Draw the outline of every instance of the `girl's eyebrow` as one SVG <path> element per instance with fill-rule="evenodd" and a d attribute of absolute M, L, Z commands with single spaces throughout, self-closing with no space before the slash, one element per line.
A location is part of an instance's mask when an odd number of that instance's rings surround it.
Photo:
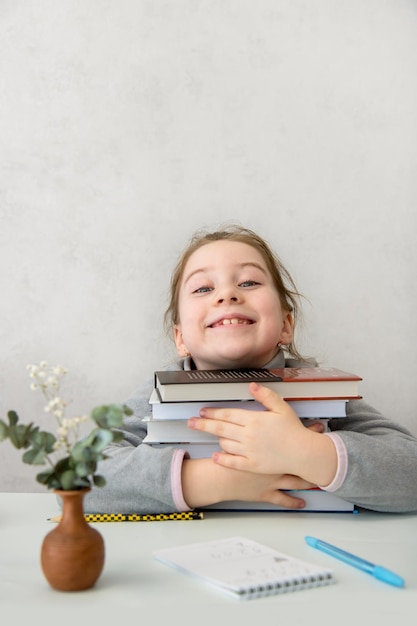
<path fill-rule="evenodd" d="M 266 269 L 256 262 L 244 262 L 237 265 L 238 269 L 243 269 L 247 267 L 252 267 L 259 270 L 264 274 L 267 275 Z M 194 270 L 187 275 L 184 280 L 184 285 L 195 275 L 199 273 L 206 273 L 211 271 L 212 267 L 205 267 L 201 268 L 198 268 Z"/>

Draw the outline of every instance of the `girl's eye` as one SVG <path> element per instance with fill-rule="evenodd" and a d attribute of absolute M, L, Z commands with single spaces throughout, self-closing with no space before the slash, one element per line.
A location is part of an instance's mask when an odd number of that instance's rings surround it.
<path fill-rule="evenodd" d="M 195 294 L 207 293 L 213 291 L 214 287 L 212 286 L 205 285 L 193 290 L 192 293 Z M 255 286 L 260 284 L 260 283 L 254 280 L 246 280 L 241 282 L 241 283 L 237 286 L 245 288 Z"/>

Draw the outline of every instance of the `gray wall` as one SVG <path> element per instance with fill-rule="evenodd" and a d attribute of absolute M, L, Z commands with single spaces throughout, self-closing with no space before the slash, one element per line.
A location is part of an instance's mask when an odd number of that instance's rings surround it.
<path fill-rule="evenodd" d="M 286 263 L 306 297 L 301 349 L 329 364 L 363 375 L 362 393 L 369 402 L 417 433 L 415 414 L 416 349 L 417 47 L 417 4 L 412 0 L 256 0 L 119 0 L 115 2 L 99 0 L 1 0 L 0 5 L 0 242 L 1 321 L 0 415 L 14 407 L 24 420 L 46 422 L 40 397 L 30 391 L 26 364 L 42 360 L 67 366 L 72 416 L 105 402 L 120 401 L 172 357 L 172 349 L 161 329 L 171 268 L 192 232 L 200 226 L 213 227 L 234 219 L 266 236 Z M 0 489 L 6 491 L 43 491 L 34 479 L 36 468 L 24 466 L 19 453 L 6 443 L 0 445 Z"/>

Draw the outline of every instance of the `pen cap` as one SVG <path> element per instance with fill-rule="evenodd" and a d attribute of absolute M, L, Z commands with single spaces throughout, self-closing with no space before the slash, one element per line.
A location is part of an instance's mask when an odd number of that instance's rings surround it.
<path fill-rule="evenodd" d="M 381 566 L 376 565 L 372 573 L 374 577 L 391 585 L 399 587 L 404 587 L 405 583 L 404 579 L 391 571 L 388 570 Z"/>

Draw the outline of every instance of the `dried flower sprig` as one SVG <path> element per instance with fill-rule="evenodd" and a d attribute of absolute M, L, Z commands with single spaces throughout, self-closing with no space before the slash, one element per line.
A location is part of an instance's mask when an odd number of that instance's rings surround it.
<path fill-rule="evenodd" d="M 45 413 L 50 413 L 56 418 L 57 426 L 57 433 L 58 437 L 54 445 L 54 450 L 64 449 L 67 454 L 70 454 L 72 443 L 78 440 L 80 424 L 88 420 L 88 416 L 85 415 L 78 417 L 67 418 L 65 414 L 69 402 L 60 396 L 61 384 L 63 379 L 68 372 L 63 366 L 49 366 L 45 360 L 36 365 L 31 364 L 26 367 L 32 382 L 30 388 L 35 391 L 40 390 L 45 398 L 46 402 L 44 409 Z"/>
<path fill-rule="evenodd" d="M 47 431 L 42 431 L 32 422 L 26 425 L 20 423 L 16 411 L 12 410 L 8 412 L 8 424 L 0 419 L 0 442 L 8 439 L 17 448 L 26 450 L 22 458 L 23 462 L 34 465 L 43 465 L 48 464 L 49 468 L 36 476 L 37 481 L 51 489 L 76 490 L 92 486 L 103 487 L 106 481 L 103 476 L 96 473 L 98 463 L 106 458 L 104 450 L 111 442 L 122 440 L 122 433 L 118 430 L 122 425 L 124 416 L 131 415 L 132 411 L 125 405 L 115 404 L 99 406 L 91 411 L 90 416 L 66 417 L 67 402 L 60 394 L 62 380 L 68 372 L 63 366 L 49 366 L 47 362 L 42 361 L 37 365 L 28 365 L 29 375 L 32 381 L 30 387 L 34 390 L 40 390 L 45 398 L 46 402 L 44 410 L 54 416 L 57 426 L 57 436 Z M 79 426 L 90 418 L 96 425 L 87 437 L 79 439 Z"/>

